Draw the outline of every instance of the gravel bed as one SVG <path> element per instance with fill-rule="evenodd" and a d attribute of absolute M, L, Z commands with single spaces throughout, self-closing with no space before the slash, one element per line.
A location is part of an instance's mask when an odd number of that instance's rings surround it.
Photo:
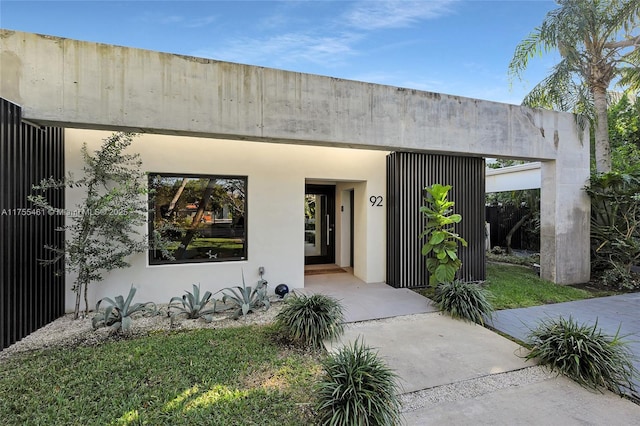
<path fill-rule="evenodd" d="M 280 300 L 273 300 L 269 310 L 260 309 L 236 320 L 232 319 L 230 311 L 215 315 L 212 322 L 208 323 L 203 320 L 189 320 L 181 316 L 174 320 L 173 325 L 167 315 L 167 305 L 158 305 L 158 315 L 140 316 L 134 315 L 134 320 L 130 330 L 122 336 L 114 335 L 110 328 L 104 327 L 93 330 L 91 320 L 96 313 L 90 312 L 87 317 L 74 320 L 72 314 L 67 314 L 50 323 L 34 332 L 0 352 L 0 361 L 20 353 L 29 352 L 49 348 L 59 347 L 92 346 L 111 340 L 115 340 L 130 337 L 137 337 L 144 336 L 156 331 L 183 330 L 205 328 L 215 329 L 220 328 L 236 327 L 255 324 L 269 324 L 273 322 L 275 317 L 281 308 Z"/>
<path fill-rule="evenodd" d="M 445 402 L 449 402 L 477 397 L 499 390 L 507 388 L 531 384 L 547 380 L 556 376 L 556 373 L 552 373 L 540 366 L 534 366 L 509 372 L 494 374 L 450 384 L 435 387 L 401 395 L 402 407 L 402 412 L 408 412 Z"/>

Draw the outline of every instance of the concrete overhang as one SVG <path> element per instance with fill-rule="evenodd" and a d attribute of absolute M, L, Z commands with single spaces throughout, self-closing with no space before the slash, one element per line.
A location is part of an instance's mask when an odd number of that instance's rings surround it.
<path fill-rule="evenodd" d="M 578 136 L 572 115 L 455 96 L 192 57 L 0 29 L 0 96 L 23 106 L 24 117 L 47 125 L 112 130 L 128 130 L 233 139 L 394 150 L 416 151 L 545 160 L 556 160 L 558 145 Z"/>

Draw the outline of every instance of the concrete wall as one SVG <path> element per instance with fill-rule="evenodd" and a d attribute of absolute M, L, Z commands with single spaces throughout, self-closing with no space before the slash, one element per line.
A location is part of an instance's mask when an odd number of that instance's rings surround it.
<path fill-rule="evenodd" d="M 145 134 L 136 138 L 129 151 L 140 153 L 144 170 L 153 172 L 219 174 L 248 176 L 248 259 L 244 261 L 193 264 L 149 265 L 146 254 L 135 255 L 132 261 L 132 267 L 107 274 L 105 281 L 90 287 L 90 304 L 102 297 L 126 293 L 132 284 L 138 288 L 137 300 L 150 300 L 166 304 L 172 296 L 180 295 L 193 284 L 200 283 L 203 289 L 214 291 L 233 285 L 240 285 L 243 270 L 248 284 L 257 282 L 259 265 L 266 268 L 265 278 L 272 284 L 271 291 L 279 283 L 286 283 L 292 288 L 304 287 L 304 216 L 303 203 L 306 179 L 336 184 L 336 222 L 340 223 L 345 213 L 340 212 L 342 190 L 354 189 L 355 193 L 355 275 L 367 282 L 382 282 L 385 274 L 385 210 L 370 207 L 366 201 L 373 194 L 385 194 L 385 152 L 321 147 L 298 146 Z M 101 140 L 111 132 L 66 129 L 66 170 L 77 176 L 82 174 L 83 163 L 80 151 L 83 142 L 87 142 L 90 151 L 98 150 Z M 74 209 L 82 194 L 77 190 L 67 190 L 67 209 Z M 336 229 L 338 253 L 335 259 L 340 259 L 341 238 L 349 238 L 347 230 Z M 67 298 L 67 309 L 72 309 L 74 299 L 69 291 Z M 67 278 L 67 289 L 71 287 L 74 277 Z"/>
<path fill-rule="evenodd" d="M 589 245 L 589 200 L 580 192 L 589 175 L 589 145 L 582 143 L 572 115 L 440 94 L 223 62 L 218 61 L 4 30 L 0 30 L 0 96 L 22 105 L 24 117 L 33 121 L 61 126 L 100 129 L 142 129 L 149 132 L 271 142 L 459 154 L 477 156 L 521 158 L 548 161 L 543 168 L 543 201 L 550 205 L 542 211 L 548 215 L 542 245 L 552 251 L 542 262 L 542 275 L 564 283 L 584 282 L 590 277 L 582 257 Z M 564 238 L 565 233 L 574 236 L 570 242 Z"/>

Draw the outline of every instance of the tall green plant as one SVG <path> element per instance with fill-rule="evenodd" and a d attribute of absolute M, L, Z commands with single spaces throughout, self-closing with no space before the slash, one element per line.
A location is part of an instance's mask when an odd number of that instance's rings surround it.
<path fill-rule="evenodd" d="M 591 198 L 592 209 L 591 216 L 592 269 L 595 274 L 605 271 L 610 285 L 626 288 L 633 288 L 636 284 L 631 278 L 631 267 L 640 260 L 640 170 L 630 174 L 625 174 L 614 172 L 592 175 L 590 185 L 585 189 Z"/>
<path fill-rule="evenodd" d="M 53 254 L 52 258 L 44 261 L 45 265 L 63 261 L 67 272 L 76 273 L 76 278 L 72 289 L 76 295 L 74 317 L 78 319 L 81 298 L 84 294 L 85 314 L 89 311 L 87 290 L 90 283 L 101 281 L 105 272 L 130 266 L 127 259 L 132 254 L 142 252 L 148 247 L 147 238 L 138 231 L 147 223 L 147 206 L 146 202 L 147 188 L 141 168 L 141 161 L 138 154 L 124 154 L 125 149 L 133 142 L 134 133 L 115 133 L 103 140 L 101 148 L 93 154 L 89 152 L 86 143 L 82 146 L 82 155 L 85 163 L 83 177 L 75 180 L 71 174 L 62 180 L 47 179 L 33 187 L 35 194 L 27 198 L 35 205 L 46 210 L 51 214 L 65 214 L 52 206 L 46 196 L 46 191 L 65 188 L 82 188 L 85 196 L 67 218 L 67 224 L 61 229 L 66 235 L 64 247 L 46 246 Z"/>
<path fill-rule="evenodd" d="M 435 184 L 426 188 L 427 196 L 425 197 L 426 205 L 420 208 L 420 212 L 424 214 L 427 220 L 426 229 L 421 233 L 420 238 L 427 237 L 427 241 L 422 248 L 422 255 L 431 256 L 427 260 L 427 268 L 430 274 L 430 285 L 435 286 L 439 283 L 448 283 L 454 281 L 456 273 L 462 264 L 457 255 L 458 243 L 467 246 L 467 242 L 454 231 L 454 225 L 462 220 L 461 215 L 452 213 L 452 207 L 456 204 L 448 199 L 448 194 L 452 187 L 448 185 Z"/>

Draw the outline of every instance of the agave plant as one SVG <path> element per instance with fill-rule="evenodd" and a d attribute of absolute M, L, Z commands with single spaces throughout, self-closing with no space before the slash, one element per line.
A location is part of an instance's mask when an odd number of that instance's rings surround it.
<path fill-rule="evenodd" d="M 102 326 L 111 327 L 114 332 L 129 331 L 133 320 L 132 315 L 138 313 L 153 313 L 157 312 L 155 304 L 151 302 L 131 304 L 137 289 L 132 286 L 126 299 L 120 294 L 113 299 L 106 297 L 98 301 L 96 305 L 96 310 L 97 314 L 92 318 L 92 325 L 95 330 Z M 107 305 L 102 313 L 99 311 L 100 307 L 103 302 Z"/>
<path fill-rule="evenodd" d="M 168 308 L 170 318 L 172 319 L 180 315 L 185 315 L 189 319 L 196 319 L 201 318 L 210 323 L 216 310 L 216 300 L 212 298 L 212 292 L 206 291 L 200 298 L 200 286 L 193 284 L 193 292 L 186 291 L 186 295 L 173 297 L 170 301 Z M 214 306 L 211 308 L 206 308 L 210 302 Z M 174 308 L 174 312 L 170 311 Z"/>
<path fill-rule="evenodd" d="M 251 286 L 246 286 L 244 276 L 242 273 L 242 286 L 231 287 L 223 289 L 223 296 L 222 301 L 225 305 L 229 301 L 236 310 L 234 317 L 237 319 L 241 314 L 244 316 L 258 308 L 263 307 L 267 309 L 270 307 L 270 303 L 267 292 L 267 280 L 259 280 L 255 288 Z"/>

